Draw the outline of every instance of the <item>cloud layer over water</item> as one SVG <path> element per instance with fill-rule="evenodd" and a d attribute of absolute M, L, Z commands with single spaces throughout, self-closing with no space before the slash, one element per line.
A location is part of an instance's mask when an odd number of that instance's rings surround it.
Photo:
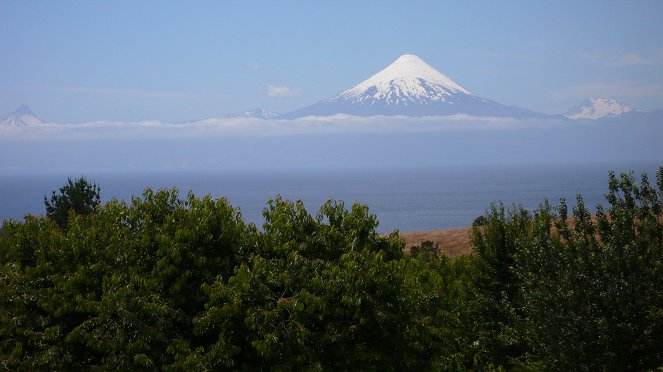
<path fill-rule="evenodd" d="M 155 121 L 121 122 L 117 121 L 100 121 L 76 124 L 67 124 L 47 123 L 26 127 L 0 127 L 0 140 L 23 139 L 95 139 L 180 138 L 207 138 L 211 136 L 272 136 L 368 133 L 380 134 L 389 133 L 412 133 L 489 130 L 511 130 L 531 128 L 561 127 L 571 125 L 582 125 L 563 120 L 551 119 L 520 120 L 509 118 L 487 117 L 475 117 L 461 114 L 442 117 L 405 117 L 383 116 L 362 117 L 339 114 L 326 117 L 309 117 L 292 120 L 270 120 L 246 118 L 216 119 L 208 119 L 183 123 L 170 123 Z"/>
<path fill-rule="evenodd" d="M 466 165 L 619 162 L 660 161 L 663 157 L 660 140 L 663 136 L 663 126 L 653 121 L 573 121 L 561 119 L 537 119 L 527 120 L 459 115 L 444 117 L 359 117 L 338 115 L 330 117 L 310 117 L 293 120 L 233 119 L 210 119 L 184 123 L 165 123 L 157 121 L 125 122 L 102 121 L 78 124 L 43 124 L 20 128 L 0 127 L 0 173 L 47 173 L 87 174 L 105 172 L 196 171 L 276 171 L 288 169 L 379 168 L 429 168 Z"/>

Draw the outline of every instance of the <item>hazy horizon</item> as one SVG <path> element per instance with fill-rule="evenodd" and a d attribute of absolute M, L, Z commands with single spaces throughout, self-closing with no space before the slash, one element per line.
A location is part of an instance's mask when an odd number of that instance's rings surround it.
<path fill-rule="evenodd" d="M 119 1 L 106 4 L 63 1 L 55 2 L 3 2 L 0 17 L 0 47 L 5 57 L 0 60 L 0 116 L 27 103 L 43 121 L 61 123 L 86 123 L 98 121 L 146 121 L 175 122 L 214 118 L 258 107 L 281 113 L 291 111 L 330 97 L 381 70 L 402 54 L 414 53 L 472 92 L 491 100 L 549 114 L 560 113 L 590 97 L 606 97 L 620 100 L 640 110 L 663 109 L 663 43 L 658 35 L 663 34 L 663 3 L 656 1 L 623 2 L 609 1 L 526 3 L 516 1 L 451 4 L 423 2 L 369 4 L 350 2 L 304 4 L 297 2 L 264 3 L 251 1 L 238 3 L 217 2 L 177 3 Z"/>
<path fill-rule="evenodd" d="M 663 109 L 663 12 L 663 2 L 587 2 L 523 3 L 514 1 L 455 4 L 415 2 L 374 5 L 339 2 L 319 4 L 199 2 L 195 4 L 120 1 L 109 4 L 66 2 L 6 2 L 0 17 L 0 47 L 8 57 L 0 59 L 0 115 L 26 103 L 40 120 L 28 114 L 0 123 L 0 173 L 82 172 L 262 170 L 414 167 L 507 164 L 564 164 L 660 161 L 663 111 L 639 112 Z M 544 113 L 561 113 L 593 96 L 621 100 L 629 106 L 606 100 L 592 105 L 594 120 L 573 120 Z M 304 110 L 292 120 L 225 117 L 257 106 L 281 113 Z M 344 91 L 343 99 L 314 104 Z"/>
<path fill-rule="evenodd" d="M 0 171 L 4 173 L 54 173 L 178 171 L 267 170 L 362 168 L 394 168 L 508 164 L 561 164 L 647 162 L 657 162 L 663 159 L 663 149 L 660 145 L 663 128 L 658 122 L 585 122 L 516 120 L 439 122 L 414 121 L 409 118 L 398 121 L 372 122 L 369 117 L 364 121 L 315 122 L 291 121 L 292 127 L 274 121 L 242 120 L 255 125 L 247 128 L 230 125 L 204 123 L 192 126 L 153 123 L 145 126 L 137 125 L 103 126 L 61 128 L 57 125 L 40 125 L 24 133 L 21 128 L 16 128 L 17 137 L 5 136 L 0 147 Z"/>

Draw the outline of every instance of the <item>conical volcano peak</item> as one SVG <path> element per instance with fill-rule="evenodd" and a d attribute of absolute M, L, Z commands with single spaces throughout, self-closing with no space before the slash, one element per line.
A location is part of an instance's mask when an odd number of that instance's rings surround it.
<path fill-rule="evenodd" d="M 437 71 L 422 59 L 417 56 L 413 54 L 404 54 L 397 58 L 388 68 L 402 70 L 398 72 L 407 73 L 416 73 L 417 71 L 425 74 L 427 70 Z"/>
<path fill-rule="evenodd" d="M 412 54 L 406 54 L 401 56 L 384 70 L 373 76 L 384 79 L 395 78 L 416 78 L 444 85 L 467 94 L 470 93 L 463 88 L 441 73 L 417 56 Z"/>
<path fill-rule="evenodd" d="M 379 102 L 389 105 L 406 105 L 416 103 L 446 102 L 449 97 L 457 94 L 466 95 L 473 95 L 465 89 L 415 55 L 411 54 L 406 54 L 401 56 L 386 68 L 364 81 L 334 97 L 329 101 L 346 100 L 356 103 L 372 105 Z"/>
<path fill-rule="evenodd" d="M 529 117 L 546 116 L 523 109 L 502 105 L 474 94 L 461 86 L 414 54 L 403 54 L 388 66 L 369 78 L 333 97 L 295 111 L 279 115 L 280 120 L 310 116 L 330 116 L 338 114 L 345 114 L 361 116 L 443 116 L 461 114 L 476 116 L 515 117 Z"/>
<path fill-rule="evenodd" d="M 30 125 L 39 124 L 43 122 L 37 117 L 34 114 L 28 106 L 23 104 L 19 108 L 12 112 L 1 118 L 0 119 L 0 125 L 12 126 L 19 127 Z"/>
<path fill-rule="evenodd" d="M 20 115 L 30 115 L 34 116 L 34 114 L 28 106 L 24 104 L 21 104 L 18 109 L 13 112 L 13 114 Z"/>
<path fill-rule="evenodd" d="M 421 62 L 425 63 L 422 59 L 417 56 L 413 54 L 404 54 L 400 56 L 395 62 L 400 60 L 407 61 L 409 60 L 415 62 Z"/>

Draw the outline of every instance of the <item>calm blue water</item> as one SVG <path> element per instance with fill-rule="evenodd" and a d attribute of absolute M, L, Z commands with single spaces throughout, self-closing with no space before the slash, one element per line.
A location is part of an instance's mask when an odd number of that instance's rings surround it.
<path fill-rule="evenodd" d="M 355 201 L 368 205 L 380 222 L 380 232 L 429 230 L 468 226 L 494 202 L 501 201 L 508 205 L 520 204 L 531 210 L 547 198 L 555 205 L 562 196 L 574 204 L 576 193 L 581 193 L 588 207 L 604 201 L 603 195 L 607 190 L 608 170 L 619 172 L 633 170 L 637 176 L 643 171 L 647 171 L 653 184 L 658 164 L 595 164 L 590 165 L 503 166 L 396 170 L 372 169 L 336 171 L 300 171 L 251 173 L 247 172 L 97 174 L 84 175 L 100 184 L 103 202 L 112 198 L 130 200 L 132 196 L 140 195 L 145 188 L 178 187 L 184 198 L 189 189 L 199 196 L 210 194 L 214 197 L 225 196 L 232 205 L 240 208 L 246 220 L 262 225 L 262 209 L 267 201 L 277 195 L 290 199 L 302 199 L 309 210 L 314 214 L 322 203 L 330 198 L 351 203 Z M 20 219 L 26 214 L 44 214 L 43 197 L 65 184 L 67 176 L 76 177 L 80 174 L 58 175 L 0 175 L 0 219 Z"/>

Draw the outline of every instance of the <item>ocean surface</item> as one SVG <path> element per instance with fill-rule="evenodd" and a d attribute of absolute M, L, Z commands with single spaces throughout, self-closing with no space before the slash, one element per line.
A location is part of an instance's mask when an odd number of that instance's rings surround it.
<path fill-rule="evenodd" d="M 644 171 L 648 172 L 651 184 L 656 182 L 655 173 L 660 164 L 648 163 L 633 164 L 531 165 L 483 167 L 479 166 L 411 169 L 373 169 L 231 172 L 113 173 L 84 175 L 101 186 L 102 202 L 115 198 L 130 201 L 132 197 L 141 195 L 146 186 L 153 189 L 177 187 L 183 199 L 190 189 L 198 196 L 226 197 L 233 206 L 239 207 L 245 219 L 260 226 L 263 222 L 262 210 L 268 200 L 278 195 L 291 200 L 301 199 L 313 215 L 327 199 L 344 200 L 348 208 L 354 201 L 367 205 L 380 221 L 379 232 L 432 230 L 468 226 L 494 202 L 503 202 L 508 206 L 515 204 L 534 209 L 547 198 L 555 206 L 561 198 L 567 198 L 569 206 L 575 204 L 576 193 L 582 194 L 585 204 L 593 210 L 596 204 L 605 202 L 604 195 L 607 191 L 608 173 L 611 169 L 616 172 L 633 171 L 637 178 Z M 66 183 L 67 177 L 78 177 L 82 174 L 0 174 L 0 219 L 22 219 L 25 214 L 44 214 L 44 196 Z"/>

